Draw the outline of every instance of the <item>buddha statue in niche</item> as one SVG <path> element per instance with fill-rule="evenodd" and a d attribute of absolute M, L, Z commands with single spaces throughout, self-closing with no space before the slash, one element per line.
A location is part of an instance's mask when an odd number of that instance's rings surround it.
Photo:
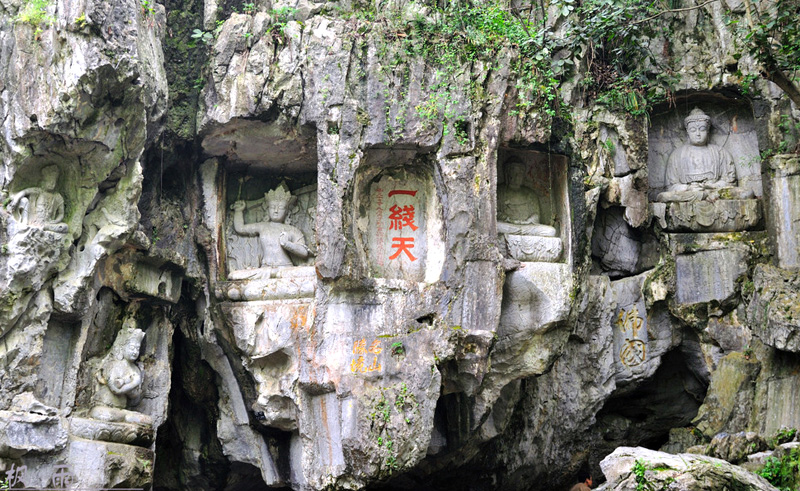
<path fill-rule="evenodd" d="M 258 236 L 261 255 L 260 264 L 261 268 L 288 267 L 293 266 L 292 256 L 302 259 L 307 258 L 310 253 L 300 229 L 294 226 L 284 223 L 289 209 L 296 202 L 296 197 L 292 195 L 283 181 L 278 187 L 265 194 L 263 199 L 248 203 L 242 200 L 236 201 L 232 206 L 234 213 L 233 221 L 235 233 L 245 236 Z M 266 208 L 266 220 L 261 222 L 244 224 L 244 211 L 248 205 L 260 204 Z M 237 272 L 228 277 L 234 279 L 252 278 L 255 273 Z M 262 271 L 257 277 L 265 277 Z"/>
<path fill-rule="evenodd" d="M 666 191 L 657 194 L 657 202 L 692 202 L 705 200 L 714 201 L 723 197 L 730 199 L 748 199 L 754 196 L 752 190 L 737 187 L 736 172 L 731 155 L 724 149 L 708 142 L 710 126 L 710 117 L 697 107 L 683 121 L 690 141 L 672 152 L 667 163 L 665 179 Z"/>
<path fill-rule="evenodd" d="M 533 190 L 523 185 L 526 174 L 526 166 L 520 161 L 510 161 L 505 164 L 505 183 L 497 188 L 497 202 L 498 210 L 497 231 L 501 234 L 510 234 L 528 236 L 555 237 L 557 233 L 555 227 L 540 223 L 540 206 L 539 199 Z"/>
<path fill-rule="evenodd" d="M 64 199 L 55 190 L 59 174 L 58 166 L 51 165 L 41 169 L 41 187 L 33 187 L 17 192 L 11 197 L 8 207 L 14 214 L 16 219 L 21 225 L 20 229 L 23 230 L 28 227 L 33 227 L 62 234 L 68 232 L 68 225 L 62 222 L 64 215 Z"/>

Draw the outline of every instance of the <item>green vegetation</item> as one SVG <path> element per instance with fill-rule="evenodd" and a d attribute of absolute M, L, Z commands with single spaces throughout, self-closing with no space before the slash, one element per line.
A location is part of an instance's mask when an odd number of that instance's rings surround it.
<path fill-rule="evenodd" d="M 765 466 L 756 473 L 763 477 L 780 490 L 783 491 L 794 491 L 800 488 L 798 485 L 800 482 L 800 449 L 794 448 L 779 459 L 775 457 L 770 457 L 766 460 Z"/>
<path fill-rule="evenodd" d="M 398 450 L 395 437 L 397 425 L 400 421 L 395 418 L 401 418 L 407 425 L 411 424 L 413 418 L 419 416 L 418 403 L 414 394 L 410 391 L 404 381 L 398 385 L 380 388 L 380 395 L 373 400 L 370 416 L 370 429 L 375 438 L 378 447 L 383 449 L 384 457 L 383 464 L 386 476 L 398 469 Z"/>
<path fill-rule="evenodd" d="M 202 41 L 204 44 L 209 45 L 213 44 L 215 39 L 215 35 L 211 32 L 205 31 L 195 28 L 191 34 L 191 38 L 197 40 Z"/>
<path fill-rule="evenodd" d="M 783 427 L 778 430 L 773 438 L 771 438 L 769 442 L 771 447 L 776 447 L 782 444 L 793 441 L 795 439 L 798 430 L 795 428 L 789 428 Z"/>
<path fill-rule="evenodd" d="M 283 44 L 283 39 L 286 26 L 293 18 L 297 12 L 297 9 L 292 7 L 280 7 L 271 11 L 271 15 L 273 19 L 272 25 L 268 31 L 279 44 Z"/>
<path fill-rule="evenodd" d="M 649 469 L 647 462 L 640 459 L 637 459 L 634 464 L 632 471 L 635 477 L 636 487 L 636 491 L 663 491 L 669 489 L 669 484 L 673 482 L 674 478 L 671 477 L 666 479 L 663 483 L 657 484 L 649 480 L 646 474 Z M 653 470 L 660 471 L 669 470 L 668 466 L 667 467 L 654 468 Z"/>
<path fill-rule="evenodd" d="M 82 29 L 87 26 L 87 21 L 85 13 L 82 13 L 82 14 L 74 19 L 75 24 L 78 29 Z"/>
<path fill-rule="evenodd" d="M 800 67 L 800 23 L 796 22 L 800 14 L 800 4 L 795 0 L 777 0 L 774 6 L 764 5 L 757 1 L 745 0 L 746 14 L 743 19 L 731 19 L 730 23 L 739 27 L 738 32 L 745 47 L 761 65 L 761 76 L 775 83 L 791 98 L 794 103 L 800 105 L 800 88 L 798 74 Z"/>
<path fill-rule="evenodd" d="M 652 106 L 671 97 L 671 88 L 678 80 L 678 76 L 667 67 L 659 65 L 657 57 L 650 51 L 648 40 L 660 36 L 669 36 L 668 23 L 656 21 L 659 15 L 669 11 L 672 2 L 647 0 L 589 0 L 579 3 L 575 0 L 562 0 L 562 13 L 572 14 L 566 36 L 567 46 L 573 54 L 584 53 L 588 73 L 582 84 L 586 97 L 615 110 L 623 110 L 633 115 L 645 115 Z"/>
<path fill-rule="evenodd" d="M 34 35 L 38 40 L 44 27 L 48 27 L 55 22 L 54 16 L 47 14 L 47 9 L 50 4 L 50 0 L 28 0 L 17 14 L 16 21 L 29 24 L 35 28 Z"/>
<path fill-rule="evenodd" d="M 140 0 L 141 5 L 143 14 L 148 15 L 154 15 L 155 12 L 154 1 L 146 0 Z"/>
<path fill-rule="evenodd" d="M 450 86 L 459 85 L 458 78 L 475 63 L 481 63 L 498 68 L 505 52 L 516 52 L 511 61 L 511 72 L 517 77 L 516 86 L 517 92 L 516 111 L 538 109 L 552 117 L 561 113 L 561 102 L 558 90 L 560 78 L 570 66 L 571 60 L 567 57 L 554 62 L 543 22 L 534 22 L 521 18 L 501 4 L 472 4 L 465 2 L 452 1 L 427 16 L 419 15 L 401 31 L 393 33 L 395 38 L 401 40 L 402 51 L 407 57 L 421 56 L 438 70 L 433 84 L 431 99 L 415 108 L 419 116 L 426 120 L 445 119 L 458 138 L 464 142 L 466 132 L 457 130 Z M 475 81 L 471 81 L 468 88 L 472 97 L 477 100 L 483 93 L 483 87 Z"/>

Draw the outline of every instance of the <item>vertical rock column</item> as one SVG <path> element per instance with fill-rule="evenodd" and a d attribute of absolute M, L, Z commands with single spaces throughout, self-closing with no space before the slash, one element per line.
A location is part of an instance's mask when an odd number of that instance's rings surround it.
<path fill-rule="evenodd" d="M 800 239 L 797 232 L 796 225 L 800 218 L 800 158 L 796 155 L 776 155 L 767 161 L 764 179 L 768 200 L 766 214 L 767 228 L 774 250 L 778 267 L 791 270 L 800 269 Z"/>

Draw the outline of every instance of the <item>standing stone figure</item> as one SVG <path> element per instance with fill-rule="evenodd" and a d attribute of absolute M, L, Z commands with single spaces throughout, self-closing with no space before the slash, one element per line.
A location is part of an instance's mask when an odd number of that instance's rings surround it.
<path fill-rule="evenodd" d="M 667 163 L 665 181 L 667 190 L 657 195 L 657 201 L 666 202 L 691 202 L 708 199 L 713 201 L 722 196 L 734 199 L 744 199 L 753 197 L 753 191 L 737 187 L 736 172 L 731 155 L 724 149 L 716 145 L 708 143 L 710 124 L 710 117 L 697 107 L 683 120 L 689 139 L 688 143 L 673 151 Z"/>
<path fill-rule="evenodd" d="M 505 183 L 497 188 L 498 209 L 497 232 L 503 234 L 508 234 L 555 237 L 557 232 L 554 227 L 546 225 L 540 223 L 540 206 L 538 197 L 533 190 L 522 185 L 525 178 L 526 165 L 517 161 L 512 161 L 505 164 L 506 173 Z"/>
<path fill-rule="evenodd" d="M 21 225 L 19 229 L 23 230 L 28 227 L 34 227 L 53 232 L 64 233 L 68 232 L 68 225 L 62 222 L 64 215 L 64 201 L 60 193 L 54 192 L 59 174 L 58 166 L 52 165 L 41 170 L 42 178 L 41 187 L 32 187 L 16 193 L 11 197 L 9 208 Z"/>
<path fill-rule="evenodd" d="M 135 320 L 128 318 L 117 336 L 108 355 L 104 358 L 95 376 L 95 382 L 94 405 L 89 416 L 97 420 L 112 422 L 123 422 L 143 424 L 153 424 L 150 416 L 138 412 L 127 410 L 127 406 L 137 404 L 141 398 L 141 390 L 143 379 L 142 371 L 135 363 L 139 356 L 142 342 L 145 333 L 134 327 Z"/>
<path fill-rule="evenodd" d="M 238 234 L 248 236 L 258 236 L 262 255 L 260 265 L 264 267 L 289 266 L 293 265 L 290 254 L 302 259 L 308 257 L 310 253 L 306 245 L 302 232 L 297 227 L 283 223 L 287 215 L 289 207 L 296 201 L 296 197 L 291 195 L 286 184 L 283 182 L 275 189 L 264 194 L 264 204 L 267 211 L 267 221 L 249 224 L 245 224 L 243 213 L 246 207 L 245 201 L 236 201 L 232 206 L 234 213 L 234 229 Z"/>

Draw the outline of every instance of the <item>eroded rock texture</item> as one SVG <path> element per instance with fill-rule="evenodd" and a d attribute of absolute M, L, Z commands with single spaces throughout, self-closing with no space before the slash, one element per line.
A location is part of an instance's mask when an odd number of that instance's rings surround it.
<path fill-rule="evenodd" d="M 796 155 L 772 155 L 795 126 L 798 110 L 776 86 L 758 79 L 742 97 L 745 76 L 760 73 L 715 1 L 670 17 L 672 33 L 645 41 L 674 79 L 667 101 L 633 113 L 586 94 L 592 67 L 582 51 L 546 52 L 554 63 L 567 58 L 578 68 L 552 82 L 551 96 L 530 97 L 514 42 L 471 60 L 441 60 L 419 46 L 443 40 L 413 26 L 442 20 L 434 5 L 201 1 L 31 2 L 12 0 L 0 20 L 0 154 L 0 241 L 0 464 L 11 483 L 35 487 L 58 486 L 172 489 L 555 489 L 573 485 L 581 468 L 606 474 L 611 489 L 628 489 L 635 454 L 599 462 L 621 445 L 682 450 L 723 433 L 751 432 L 759 443 L 784 425 L 798 427 L 798 197 Z M 568 32 L 570 9 L 519 4 L 557 39 Z M 669 477 L 685 486 L 720 471 L 706 462 L 671 459 Z M 736 468 L 731 483 L 767 490 L 758 479 Z M 743 6 L 725 1 L 733 15 L 744 16 Z M 40 9 L 41 20 L 25 17 L 30 8 Z"/>

